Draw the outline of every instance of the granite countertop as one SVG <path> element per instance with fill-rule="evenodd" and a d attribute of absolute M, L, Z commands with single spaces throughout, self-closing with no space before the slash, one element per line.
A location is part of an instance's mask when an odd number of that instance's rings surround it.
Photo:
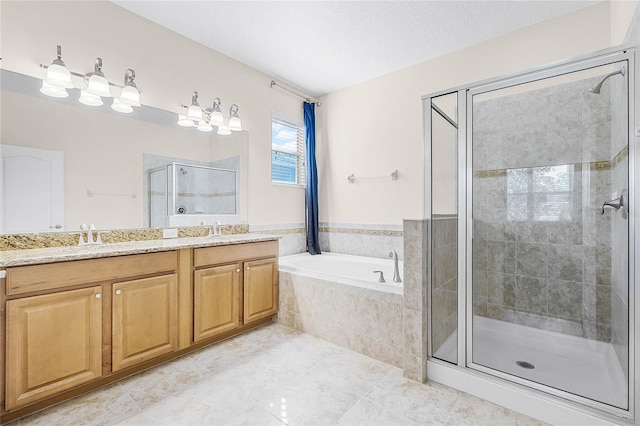
<path fill-rule="evenodd" d="M 228 245 L 246 243 L 279 240 L 279 235 L 265 234 L 249 233 L 251 234 L 236 234 L 207 237 L 193 237 L 170 239 L 122 242 L 97 245 L 73 246 L 30 249 L 0 251 L 0 268 L 36 264 L 106 257 L 167 251 L 188 248 L 193 248 Z"/>

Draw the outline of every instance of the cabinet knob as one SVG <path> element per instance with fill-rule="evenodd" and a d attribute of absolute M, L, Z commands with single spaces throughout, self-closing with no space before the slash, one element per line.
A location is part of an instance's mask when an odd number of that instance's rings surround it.
<path fill-rule="evenodd" d="M 102 298 L 101 297 L 101 295 L 102 294 L 99 293 L 95 294 L 95 298 L 98 299 Z"/>
<path fill-rule="evenodd" d="M 250 270 L 250 267 L 248 266 L 247 265 L 246 270 Z"/>
<path fill-rule="evenodd" d="M 117 295 L 119 295 L 123 292 L 122 291 L 118 289 L 118 290 L 115 291 L 116 296 Z"/>
<path fill-rule="evenodd" d="M 240 272 L 240 268 L 236 269 L 236 272 L 239 273 Z"/>

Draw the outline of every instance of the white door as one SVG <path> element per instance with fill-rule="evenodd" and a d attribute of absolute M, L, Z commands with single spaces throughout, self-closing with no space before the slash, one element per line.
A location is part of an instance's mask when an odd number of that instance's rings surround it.
<path fill-rule="evenodd" d="M 55 232 L 64 230 L 64 156 L 63 152 L 8 145 L 0 144 L 0 233 L 9 234 L 32 232 Z"/>

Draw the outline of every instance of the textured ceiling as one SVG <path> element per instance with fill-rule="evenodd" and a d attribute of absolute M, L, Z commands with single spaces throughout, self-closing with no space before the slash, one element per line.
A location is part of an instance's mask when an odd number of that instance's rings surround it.
<path fill-rule="evenodd" d="M 338 1 L 140 1 L 112 0 L 117 4 L 148 19 L 302 90 L 313 96 L 318 96 L 386 74 L 594 4 L 599 1 Z"/>

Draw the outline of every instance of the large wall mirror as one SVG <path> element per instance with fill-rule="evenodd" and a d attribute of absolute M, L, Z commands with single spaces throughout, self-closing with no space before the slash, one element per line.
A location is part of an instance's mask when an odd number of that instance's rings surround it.
<path fill-rule="evenodd" d="M 69 97 L 63 99 L 51 98 L 40 93 L 41 80 L 1 69 L 0 122 L 0 234 L 41 232 L 76 231 L 82 223 L 92 223 L 99 229 L 125 229 L 161 226 L 193 226 L 220 220 L 223 224 L 247 222 L 249 134 L 245 130 L 225 136 L 178 127 L 175 113 L 144 106 L 137 108 L 130 114 L 121 114 L 110 109 L 110 99 L 101 107 L 88 107 L 77 102 L 79 89 L 71 89 Z M 158 183 L 152 184 L 152 169 L 172 167 L 172 176 L 180 176 L 181 184 L 169 195 L 181 197 L 177 207 L 169 199 L 166 217 L 158 219 L 157 213 L 152 220 L 153 196 L 158 197 Z"/>

